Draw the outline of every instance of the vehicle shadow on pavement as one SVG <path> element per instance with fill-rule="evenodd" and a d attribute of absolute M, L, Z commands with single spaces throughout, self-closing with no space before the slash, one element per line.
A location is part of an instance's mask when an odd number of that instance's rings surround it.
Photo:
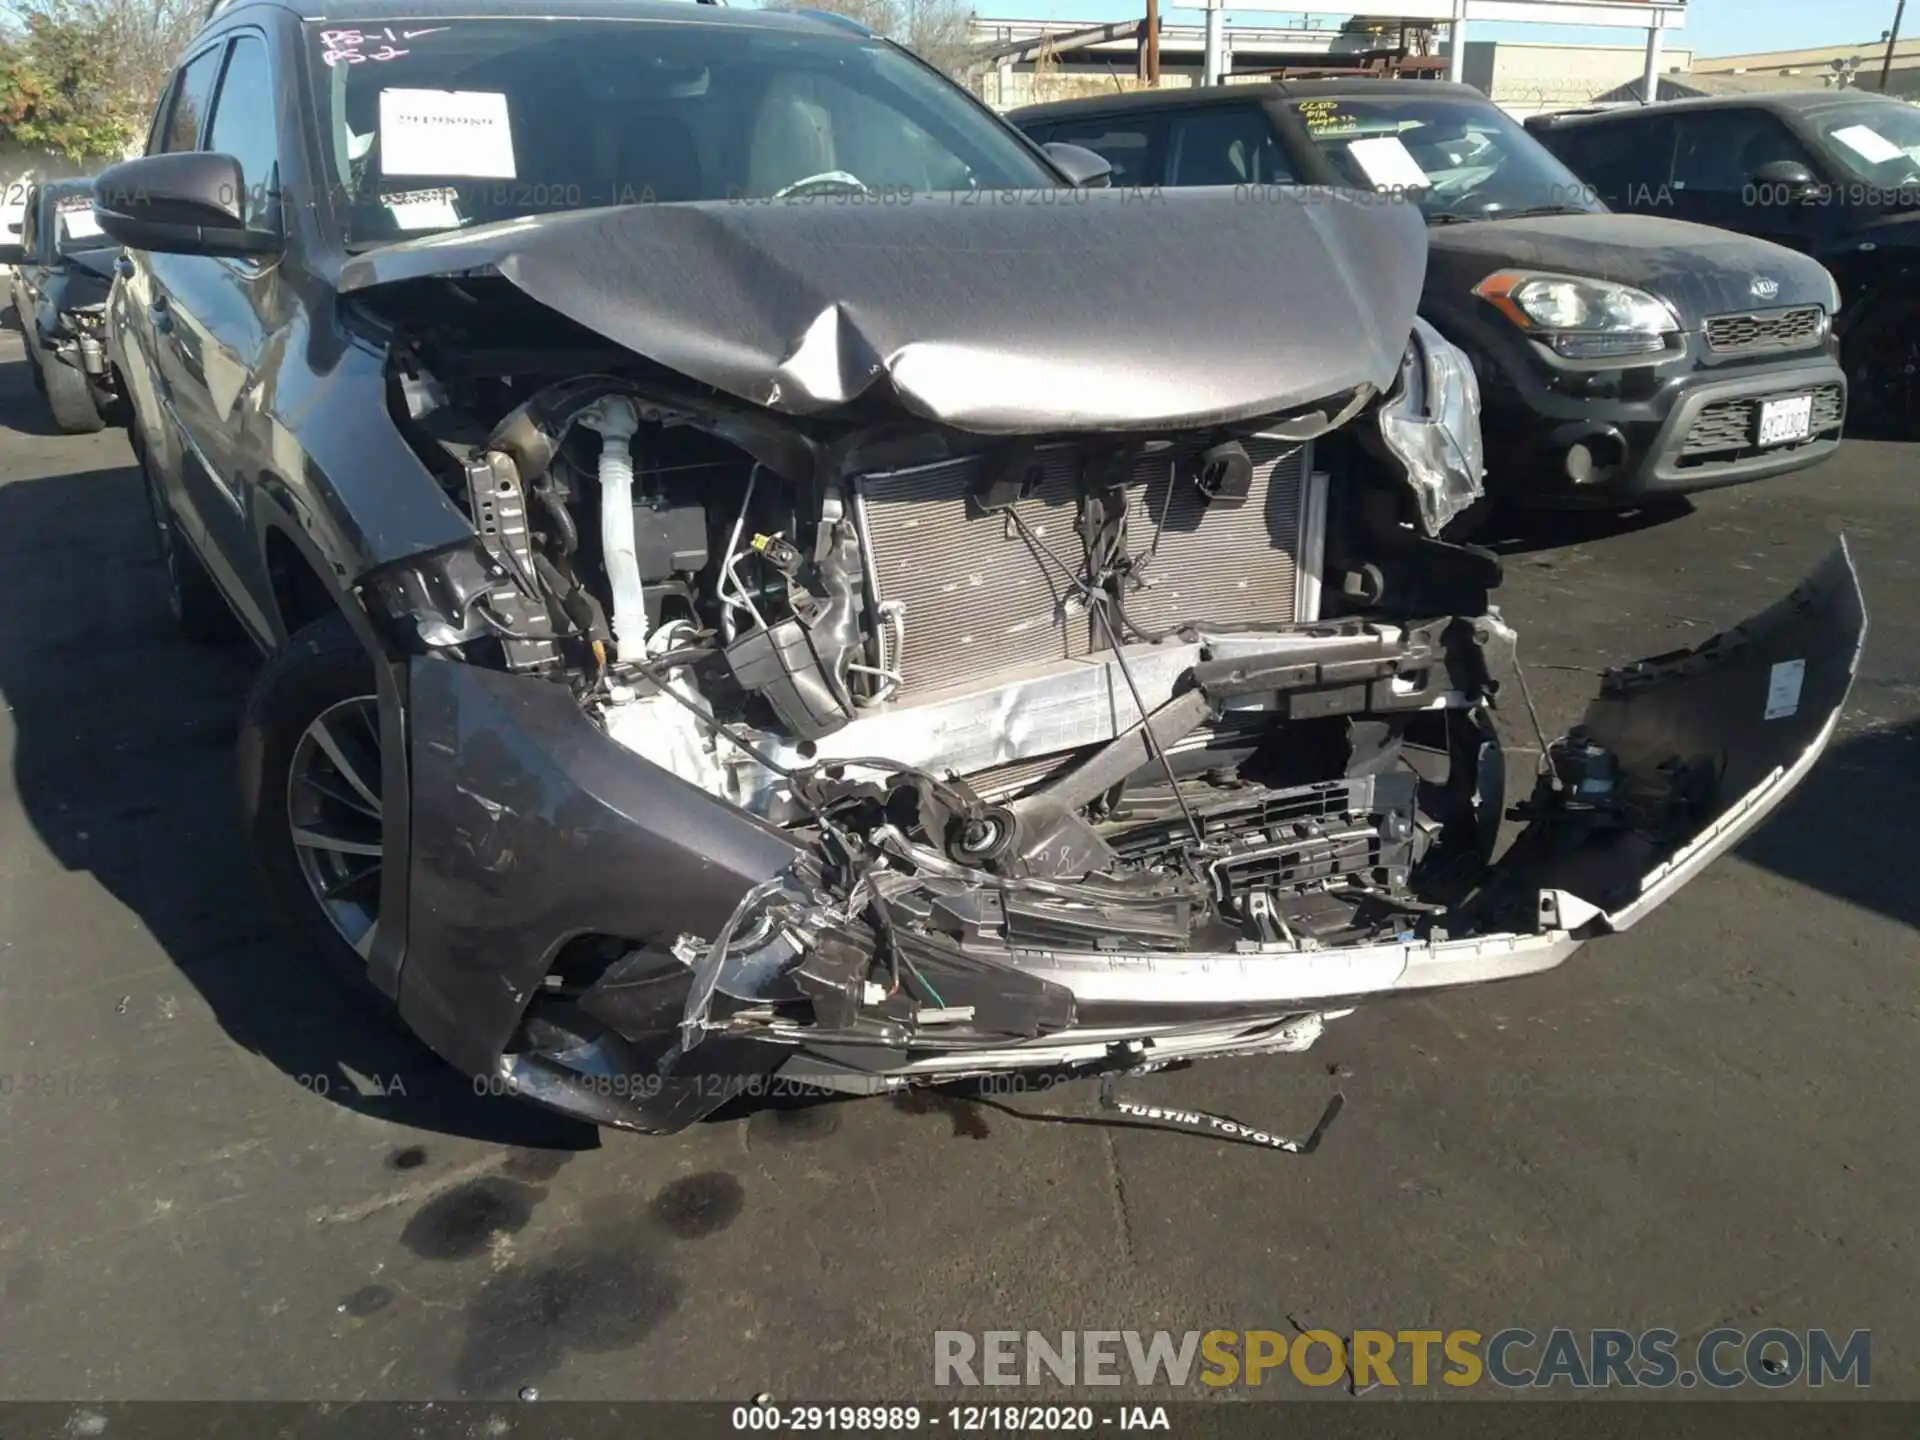
<path fill-rule="evenodd" d="M 597 1131 L 514 1100 L 476 1095 L 472 1083 L 349 997 L 284 941 L 244 843 L 233 751 L 237 722 L 254 664 L 250 650 L 192 646 L 172 628 L 137 472 L 131 466 L 0 484 L 0 552 L 15 599 L 0 618 L 0 684 L 14 733 L 13 774 L 19 802 L 39 841 L 66 872 L 87 872 L 144 927 L 204 1000 L 226 1035 L 308 1089 L 358 1113 L 442 1133 L 515 1146 L 578 1149 L 597 1145 Z M 110 905 L 69 928 L 44 911 L 13 933 L 11 957 L 35 974 L 57 967 L 81 982 L 137 971 L 143 946 L 134 940 L 123 953 L 99 952 Z M 113 1052 L 113 997 L 101 988 L 102 1021 L 85 1029 L 102 1053 L 67 1056 L 76 1067 L 117 1074 L 129 1058 Z M 14 425 L 31 396 L 19 366 L 0 368 L 0 423 Z"/>
<path fill-rule="evenodd" d="M 1791 880 L 1920 929 L 1920 887 L 1915 884 L 1915 861 L 1920 858 L 1920 843 L 1914 839 L 1914 816 L 1920 813 L 1920 722 L 1910 722 L 1837 739 L 1766 824 L 1735 851 L 1742 858 Z"/>
<path fill-rule="evenodd" d="M 1668 524 L 1692 514 L 1695 507 L 1683 497 L 1673 497 L 1626 510 L 1527 510 L 1509 505 L 1497 506 L 1470 542 L 1501 555 L 1519 555 L 1612 538 Z"/>

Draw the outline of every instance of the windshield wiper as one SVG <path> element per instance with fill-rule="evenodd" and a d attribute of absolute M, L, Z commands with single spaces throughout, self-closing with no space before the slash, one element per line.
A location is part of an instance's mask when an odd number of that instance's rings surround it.
<path fill-rule="evenodd" d="M 1555 204 L 1551 204 L 1510 210 L 1497 210 L 1480 217 L 1492 220 L 1560 215 L 1580 215 L 1598 213 L 1584 208 Z"/>

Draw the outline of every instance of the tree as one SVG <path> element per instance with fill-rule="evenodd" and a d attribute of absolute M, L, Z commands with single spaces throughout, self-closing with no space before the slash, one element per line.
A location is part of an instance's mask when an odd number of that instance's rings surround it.
<path fill-rule="evenodd" d="M 13 0 L 14 34 L 0 36 L 0 125 L 7 137 L 60 151 L 75 159 L 119 155 L 131 141 L 145 131 L 175 62 L 201 22 L 204 0 Z"/>
<path fill-rule="evenodd" d="M 897 41 L 949 75 L 965 79 L 971 52 L 970 29 L 974 12 L 961 0 L 781 0 L 777 8 L 826 10 L 852 19 L 875 33 Z"/>
<path fill-rule="evenodd" d="M 0 40 L 0 134 L 19 143 L 54 151 L 76 161 L 120 153 L 133 133 L 114 94 L 113 60 L 96 36 L 77 25 L 41 14 L 28 14 L 21 34 Z"/>

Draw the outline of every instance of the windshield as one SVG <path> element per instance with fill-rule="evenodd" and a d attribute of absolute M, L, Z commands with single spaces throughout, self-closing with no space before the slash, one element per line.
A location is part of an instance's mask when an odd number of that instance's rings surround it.
<path fill-rule="evenodd" d="M 1430 219 L 1495 218 L 1503 214 L 1552 210 L 1595 214 L 1605 210 L 1592 191 L 1519 125 L 1494 106 L 1434 98 L 1381 99 L 1342 97 L 1298 101 L 1292 105 L 1311 137 L 1349 185 L 1408 193 Z"/>
<path fill-rule="evenodd" d="M 1061 183 L 1011 131 L 946 80 L 882 41 L 735 23 L 536 19 L 366 21 L 351 29 L 314 24 L 309 34 L 334 195 L 351 245 L 362 246 L 436 231 L 563 210 L 647 202 L 809 199 L 842 203 L 902 203 L 918 192 L 1047 188 Z"/>
<path fill-rule="evenodd" d="M 1920 182 L 1920 108 L 1891 100 L 1845 107 L 1819 115 L 1818 129 L 1824 150 L 1852 176 L 1877 186 L 1909 186 Z"/>

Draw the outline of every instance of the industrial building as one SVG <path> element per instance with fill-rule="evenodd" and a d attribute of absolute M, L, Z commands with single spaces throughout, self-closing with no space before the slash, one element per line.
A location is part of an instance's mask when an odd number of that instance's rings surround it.
<path fill-rule="evenodd" d="M 1909 99 L 1920 99 L 1920 36 L 1895 42 L 1890 61 L 1884 36 L 1852 44 L 1697 59 L 1688 75 L 1674 81 L 1684 93 L 1717 94 L 1776 88 L 1809 89 L 1840 86 L 1879 91 L 1883 69 L 1887 77 L 1886 91 Z"/>

